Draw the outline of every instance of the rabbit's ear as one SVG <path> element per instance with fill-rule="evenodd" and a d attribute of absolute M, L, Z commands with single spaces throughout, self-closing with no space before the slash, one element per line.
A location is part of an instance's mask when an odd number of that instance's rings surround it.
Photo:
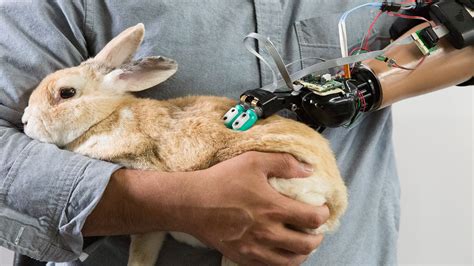
<path fill-rule="evenodd" d="M 144 25 L 140 23 L 136 25 L 125 30 L 109 42 L 94 58 L 94 60 L 113 68 L 117 67 L 129 61 L 135 53 L 140 45 L 143 39 L 144 35 Z"/>
<path fill-rule="evenodd" d="M 173 75 L 177 70 L 177 63 L 173 60 L 165 57 L 157 56 L 152 57 L 147 57 L 130 63 L 130 64 L 122 66 L 120 69 L 116 69 L 107 74 L 104 78 L 104 84 L 106 88 L 117 90 L 124 92 L 132 92 L 144 90 L 163 82 Z"/>

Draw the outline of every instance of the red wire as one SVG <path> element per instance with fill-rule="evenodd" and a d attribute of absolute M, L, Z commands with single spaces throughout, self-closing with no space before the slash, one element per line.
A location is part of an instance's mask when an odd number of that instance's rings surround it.
<path fill-rule="evenodd" d="M 405 67 L 396 63 L 392 66 L 394 66 L 401 69 L 405 70 L 412 71 L 416 69 L 423 63 L 426 58 L 426 56 L 423 56 L 421 59 L 414 68 Z"/>
<path fill-rule="evenodd" d="M 365 37 L 362 41 L 362 47 L 357 47 L 353 48 L 349 54 L 350 55 L 352 55 L 353 52 L 357 50 L 366 51 L 370 51 L 368 48 L 368 43 L 370 38 L 371 32 L 376 22 L 381 15 L 382 15 L 383 11 L 379 11 L 379 12 L 374 19 L 370 25 Z M 352 67 L 350 71 L 352 72 Z"/>
<path fill-rule="evenodd" d="M 414 3 L 417 1 L 415 0 L 408 0 L 400 3 L 401 5 Z M 432 2 L 431 0 L 425 0 L 426 4 L 427 2 L 428 4 Z"/>
<path fill-rule="evenodd" d="M 366 35 L 365 40 L 362 47 L 363 49 L 368 51 L 369 49 L 369 44 L 368 44 L 370 37 L 371 33 L 376 22 L 379 18 L 384 12 L 380 10 L 370 25 Z M 423 17 L 419 16 L 415 16 L 397 13 L 389 12 L 386 13 L 390 16 L 399 17 L 407 19 L 416 19 L 423 20 L 423 21 L 431 23 L 429 20 Z M 399 4 L 407 4 L 412 3 L 417 1 L 415 0 L 408 0 L 401 3 Z M 430 0 L 428 0 L 424 1 L 428 3 L 433 2 Z"/>
<path fill-rule="evenodd" d="M 375 24 L 379 18 L 384 12 L 383 11 L 379 11 L 377 15 L 375 17 L 370 25 L 365 37 L 363 41 L 362 42 L 363 44 L 361 48 L 353 48 L 349 54 L 350 55 L 355 51 L 359 49 L 359 50 L 370 51 L 369 48 L 369 41 L 371 34 L 372 31 Z M 419 16 L 415 16 L 397 13 L 389 12 L 386 13 L 390 16 L 399 17 L 407 19 L 417 19 L 422 20 L 431 24 L 431 22 L 427 19 L 423 17 Z M 415 67 L 416 68 L 409 68 L 396 64 L 394 64 L 394 66 L 402 69 L 409 70 L 413 70 L 417 68 L 418 66 L 422 64 L 425 59 L 425 55 L 420 61 Z M 402 4 L 409 4 L 417 1 L 415 0 L 406 0 L 406 1 L 399 3 Z M 428 3 L 433 2 L 427 0 L 426 2 Z"/>
<path fill-rule="evenodd" d="M 368 43 L 370 38 L 371 32 L 376 22 L 381 15 L 382 15 L 383 11 L 379 11 L 379 12 L 374 19 L 370 25 L 366 35 L 365 42 L 362 48 L 366 50 L 368 50 Z"/>
<path fill-rule="evenodd" d="M 423 56 L 422 58 L 417 64 L 414 69 L 416 69 L 423 63 L 426 58 L 426 56 Z"/>
<path fill-rule="evenodd" d="M 360 102 L 362 106 L 362 112 L 364 112 L 367 106 L 367 104 L 363 95 L 360 91 L 357 91 L 357 92 L 359 99 Z"/>
<path fill-rule="evenodd" d="M 414 16 L 402 14 L 390 12 L 388 12 L 386 13 L 390 16 L 399 17 L 407 19 L 417 19 L 422 20 L 426 22 L 429 22 L 429 20 L 423 17 L 419 16 Z"/>

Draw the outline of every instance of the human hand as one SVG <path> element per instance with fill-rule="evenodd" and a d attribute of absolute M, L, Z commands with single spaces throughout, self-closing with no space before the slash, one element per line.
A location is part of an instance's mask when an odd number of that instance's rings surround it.
<path fill-rule="evenodd" d="M 208 245 L 217 249 L 225 256 L 238 264 L 249 265 L 300 265 L 312 251 L 318 247 L 323 239 L 323 235 L 312 235 L 289 228 L 316 228 L 323 224 L 329 217 L 329 210 L 327 206 L 317 207 L 295 201 L 276 192 L 268 183 L 267 178 L 272 177 L 290 178 L 311 176 L 312 172 L 308 165 L 302 164 L 289 154 L 248 152 L 218 164 L 200 172 L 199 182 L 193 181 L 194 191 L 191 199 L 198 208 L 190 208 L 185 214 L 190 216 L 180 220 L 191 221 L 187 231 Z"/>

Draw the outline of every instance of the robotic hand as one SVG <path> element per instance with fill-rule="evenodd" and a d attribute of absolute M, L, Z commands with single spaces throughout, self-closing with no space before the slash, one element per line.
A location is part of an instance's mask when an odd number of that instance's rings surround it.
<path fill-rule="evenodd" d="M 424 5 L 424 1 L 416 1 L 417 8 L 430 11 L 430 18 L 436 21 L 437 27 L 432 23 L 425 23 L 405 32 L 397 41 L 406 44 L 408 40 L 417 45 L 399 45 L 377 54 L 374 58 L 357 62 L 350 68 L 350 73 L 332 75 L 328 73 L 324 74 L 310 74 L 295 80 L 290 84 L 286 81 L 291 90 L 273 92 L 265 88 L 250 90 L 243 93 L 238 104 L 224 115 L 224 122 L 227 127 L 237 130 L 247 130 L 260 118 L 265 118 L 283 109 L 287 109 L 296 113 L 299 120 L 320 131 L 327 127 L 347 126 L 353 123 L 361 113 L 377 110 L 386 106 L 397 100 L 463 82 L 472 77 L 474 73 L 474 12 L 461 1 L 440 1 Z M 393 10 L 400 7 L 391 2 L 384 2 L 380 10 Z M 400 21 L 392 27 L 391 32 L 400 32 Z M 288 73 L 282 72 L 281 63 L 279 69 L 283 77 L 289 77 Z"/>
<path fill-rule="evenodd" d="M 346 79 L 340 76 L 333 78 L 330 74 L 319 76 L 310 75 L 301 80 L 294 81 L 299 86 L 299 90 L 280 92 L 272 92 L 261 89 L 248 90 L 241 95 L 239 104 L 233 108 L 224 116 L 226 125 L 237 130 L 247 130 L 256 120 L 256 118 L 265 118 L 283 109 L 287 109 L 296 113 L 299 120 L 316 129 L 323 127 L 337 127 L 351 124 L 360 112 L 366 112 L 376 109 L 380 104 L 381 97 L 380 92 L 380 86 L 374 74 L 368 69 L 361 67 L 356 70 L 352 79 Z"/>

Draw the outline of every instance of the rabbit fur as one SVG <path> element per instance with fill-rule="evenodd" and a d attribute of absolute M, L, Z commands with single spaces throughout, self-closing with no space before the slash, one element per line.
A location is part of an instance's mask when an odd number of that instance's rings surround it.
<path fill-rule="evenodd" d="M 129 93 L 144 90 L 164 81 L 176 72 L 178 66 L 173 60 L 162 57 L 147 57 L 131 63 L 131 58 L 141 44 L 144 34 L 144 24 L 138 24 L 124 31 L 108 43 L 98 55 L 76 67 L 60 70 L 47 76 L 33 92 L 22 119 L 25 124 L 25 133 L 32 138 L 58 146 L 90 157 L 117 163 L 129 168 L 165 171 L 190 171 L 204 169 L 248 151 L 279 152 L 292 154 L 296 158 L 313 166 L 314 174 L 307 178 L 288 179 L 270 178 L 269 182 L 274 189 L 290 198 L 317 206 L 327 204 L 330 210 L 330 217 L 324 225 L 315 230 L 305 230 L 314 234 L 335 230 L 347 204 L 347 191 L 337 167 L 335 158 L 326 140 L 319 134 L 304 124 L 277 116 L 273 116 L 259 121 L 249 130 L 240 132 L 225 128 L 222 119 L 223 114 L 236 104 L 235 100 L 211 96 L 190 96 L 162 101 L 136 98 Z M 141 235 L 133 235 L 130 248 L 129 265 L 154 265 L 165 236 L 166 232 L 155 232 Z M 205 246 L 196 239 L 183 233 L 170 232 L 176 239 L 195 246 Z M 74 88 L 76 94 L 67 100 L 60 96 L 60 88 Z M 228 260 L 223 258 L 223 264 L 233 264 Z"/>

